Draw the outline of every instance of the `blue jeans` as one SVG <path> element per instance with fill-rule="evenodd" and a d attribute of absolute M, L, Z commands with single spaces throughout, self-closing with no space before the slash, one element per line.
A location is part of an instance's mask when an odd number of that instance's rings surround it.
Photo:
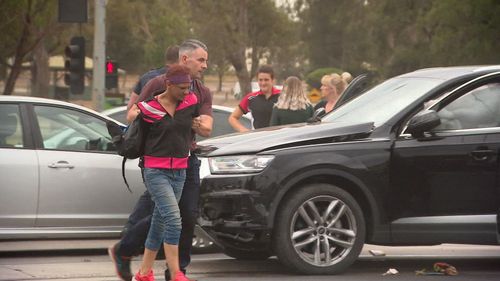
<path fill-rule="evenodd" d="M 189 264 L 191 259 L 192 240 L 198 213 L 198 206 L 200 186 L 200 178 L 199 176 L 200 162 L 194 153 L 189 158 L 188 167 L 186 171 L 186 177 L 181 198 L 179 204 L 182 220 L 182 229 L 179 244 L 179 254 L 180 268 L 184 271 Z M 120 256 L 130 257 L 141 255 L 144 251 L 144 246 L 150 226 L 152 213 L 154 208 L 151 208 L 151 199 L 148 191 L 145 191 L 137 203 L 127 222 L 126 228 L 116 250 Z M 149 213 L 143 211 L 149 209 Z"/>
<path fill-rule="evenodd" d="M 178 203 L 181 197 L 186 175 L 185 169 L 165 169 L 145 168 L 144 171 L 146 186 L 155 204 L 151 224 L 145 244 L 146 248 L 156 251 L 161 248 L 163 243 L 174 245 L 178 245 L 181 231 L 181 220 L 180 211 Z"/>

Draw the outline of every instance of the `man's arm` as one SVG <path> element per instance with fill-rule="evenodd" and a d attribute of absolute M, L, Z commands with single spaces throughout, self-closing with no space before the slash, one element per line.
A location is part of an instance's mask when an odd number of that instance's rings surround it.
<path fill-rule="evenodd" d="M 199 94 L 198 98 L 200 98 L 199 117 L 193 119 L 193 124 L 192 128 L 197 134 L 203 137 L 210 137 L 213 127 L 213 119 L 212 114 L 213 116 L 212 105 L 212 95 L 209 88 L 204 85 L 198 80 L 193 81 L 194 87 Z"/>
<path fill-rule="evenodd" d="M 231 114 L 228 119 L 229 124 L 237 131 L 240 132 L 244 132 L 249 131 L 239 120 L 243 115 L 244 114 L 240 107 L 238 105 Z"/>
<path fill-rule="evenodd" d="M 127 110 L 130 110 L 133 104 L 137 103 L 137 102 L 139 98 L 139 94 L 134 91 L 133 90 L 131 94 L 130 95 L 130 96 L 127 106 Z"/>
<path fill-rule="evenodd" d="M 199 135 L 203 137 L 209 137 L 212 131 L 213 122 L 213 118 L 211 116 L 207 115 L 200 115 L 199 117 L 193 118 L 192 125 L 193 130 Z"/>
<path fill-rule="evenodd" d="M 129 101 L 127 105 L 127 110 L 130 110 L 132 106 L 138 102 L 138 99 L 144 85 L 143 84 L 146 78 L 147 74 L 147 73 L 141 76 L 139 80 L 134 87 L 131 94 L 130 93 Z"/>
<path fill-rule="evenodd" d="M 130 109 L 128 110 L 126 119 L 129 124 L 133 122 L 134 120 L 140 112 L 140 111 L 137 105 L 134 103 Z"/>

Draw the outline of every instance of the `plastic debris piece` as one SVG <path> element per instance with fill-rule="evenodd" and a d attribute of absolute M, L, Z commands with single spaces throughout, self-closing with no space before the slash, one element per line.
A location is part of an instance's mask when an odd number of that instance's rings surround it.
<path fill-rule="evenodd" d="M 384 256 L 386 255 L 385 252 L 378 250 L 369 250 L 369 253 L 373 256 Z"/>
<path fill-rule="evenodd" d="M 386 271 L 388 272 L 383 273 L 382 276 L 392 275 L 396 275 L 400 273 L 399 272 L 398 270 L 393 268 L 390 268 Z"/>

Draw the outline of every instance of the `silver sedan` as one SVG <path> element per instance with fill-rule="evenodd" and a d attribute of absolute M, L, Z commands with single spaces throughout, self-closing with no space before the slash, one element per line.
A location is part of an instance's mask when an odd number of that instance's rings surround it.
<path fill-rule="evenodd" d="M 133 193 L 128 193 L 121 176 L 121 165 L 122 157 L 116 154 L 106 127 L 106 121 L 112 119 L 84 107 L 60 101 L 30 97 L 0 96 L 0 178 L 2 182 L 0 189 L 0 239 L 59 238 L 116 237 L 122 229 L 124 223 L 144 188 L 136 160 L 126 162 L 126 173 Z"/>
<path fill-rule="evenodd" d="M 133 193 L 128 192 L 121 176 L 121 156 L 117 155 L 106 127 L 106 121 L 111 120 L 120 125 L 124 125 L 107 116 L 81 106 L 61 101 L 30 97 L 10 96 L 0 96 L 0 240 L 13 239 L 70 238 L 114 238 L 118 237 L 139 196 L 144 192 L 144 187 L 138 166 L 137 160 L 127 160 L 126 165 L 126 176 Z M 215 135 L 233 132 L 227 123 L 227 118 L 233 109 L 218 106 L 214 106 Z M 201 239 L 193 241 L 200 247 L 206 246 L 207 242 Z M 242 121 L 250 127 L 250 120 L 246 118 Z"/>

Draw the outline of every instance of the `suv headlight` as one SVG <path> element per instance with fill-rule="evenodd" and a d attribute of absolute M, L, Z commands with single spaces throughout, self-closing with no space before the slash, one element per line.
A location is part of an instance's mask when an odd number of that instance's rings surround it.
<path fill-rule="evenodd" d="M 212 174 L 224 174 L 228 173 L 232 174 L 241 173 L 254 173 L 259 172 L 266 168 L 269 164 L 275 157 L 271 155 L 238 155 L 236 156 L 229 156 L 213 157 L 209 158 L 209 163 L 210 169 Z"/>

